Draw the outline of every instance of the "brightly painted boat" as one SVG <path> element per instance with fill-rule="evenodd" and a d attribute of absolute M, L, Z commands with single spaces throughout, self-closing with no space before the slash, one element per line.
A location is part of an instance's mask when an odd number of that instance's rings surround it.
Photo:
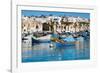
<path fill-rule="evenodd" d="M 73 46 L 75 45 L 75 41 L 77 41 L 72 37 L 74 36 L 67 36 L 69 37 L 59 39 L 57 38 L 52 38 L 52 43 L 55 47 L 59 47 L 60 49 L 60 47 Z"/>

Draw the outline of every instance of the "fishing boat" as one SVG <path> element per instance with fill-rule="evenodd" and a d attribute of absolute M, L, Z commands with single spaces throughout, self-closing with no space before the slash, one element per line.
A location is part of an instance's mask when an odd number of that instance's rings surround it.
<path fill-rule="evenodd" d="M 82 33 L 81 31 L 79 35 L 81 36 L 86 40 L 88 40 L 90 37 L 90 32 L 88 31 L 83 31 Z"/>
<path fill-rule="evenodd" d="M 31 35 L 27 35 L 27 36 L 22 37 L 22 42 L 27 41 L 31 41 L 31 37 L 33 37 Z"/>
<path fill-rule="evenodd" d="M 52 44 L 55 46 L 60 48 L 60 47 L 73 46 L 75 45 L 75 41 L 76 41 L 71 34 L 70 36 L 69 36 L 65 38 L 59 38 L 61 39 L 57 38 L 52 38 Z"/>
<path fill-rule="evenodd" d="M 50 41 L 51 35 L 48 35 L 39 37 L 32 36 L 32 43 L 49 43 Z"/>

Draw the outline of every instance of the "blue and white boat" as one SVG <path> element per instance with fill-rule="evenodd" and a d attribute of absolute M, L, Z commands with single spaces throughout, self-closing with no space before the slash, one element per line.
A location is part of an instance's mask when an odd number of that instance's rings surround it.
<path fill-rule="evenodd" d="M 54 46 L 59 47 L 59 48 L 63 46 L 63 47 L 70 46 L 74 46 L 75 45 L 75 41 L 76 41 L 71 34 L 70 36 L 63 38 L 60 37 L 60 39 L 57 39 L 56 43 L 55 41 L 52 41 Z"/>

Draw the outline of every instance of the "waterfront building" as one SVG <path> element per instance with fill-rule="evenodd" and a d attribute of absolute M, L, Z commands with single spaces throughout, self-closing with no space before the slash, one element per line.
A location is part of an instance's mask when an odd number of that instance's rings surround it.
<path fill-rule="evenodd" d="M 89 19 L 78 17 L 66 17 L 54 16 L 40 17 L 34 17 L 36 16 L 32 17 L 24 16 L 22 18 L 22 33 L 26 33 L 41 32 L 48 32 L 57 31 L 61 33 L 62 32 L 77 32 L 87 30 L 89 30 L 89 26 L 90 22 L 89 24 Z"/>

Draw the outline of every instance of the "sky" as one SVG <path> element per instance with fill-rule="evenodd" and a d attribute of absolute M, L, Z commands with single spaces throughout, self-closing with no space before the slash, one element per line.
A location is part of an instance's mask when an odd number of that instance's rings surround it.
<path fill-rule="evenodd" d="M 56 16 L 71 16 L 84 18 L 88 18 L 89 20 L 90 16 L 90 13 L 86 13 L 72 12 L 63 12 L 49 11 L 43 11 L 29 10 L 22 10 L 21 12 L 22 16 L 39 16 L 43 15 L 47 16 L 51 15 Z"/>

